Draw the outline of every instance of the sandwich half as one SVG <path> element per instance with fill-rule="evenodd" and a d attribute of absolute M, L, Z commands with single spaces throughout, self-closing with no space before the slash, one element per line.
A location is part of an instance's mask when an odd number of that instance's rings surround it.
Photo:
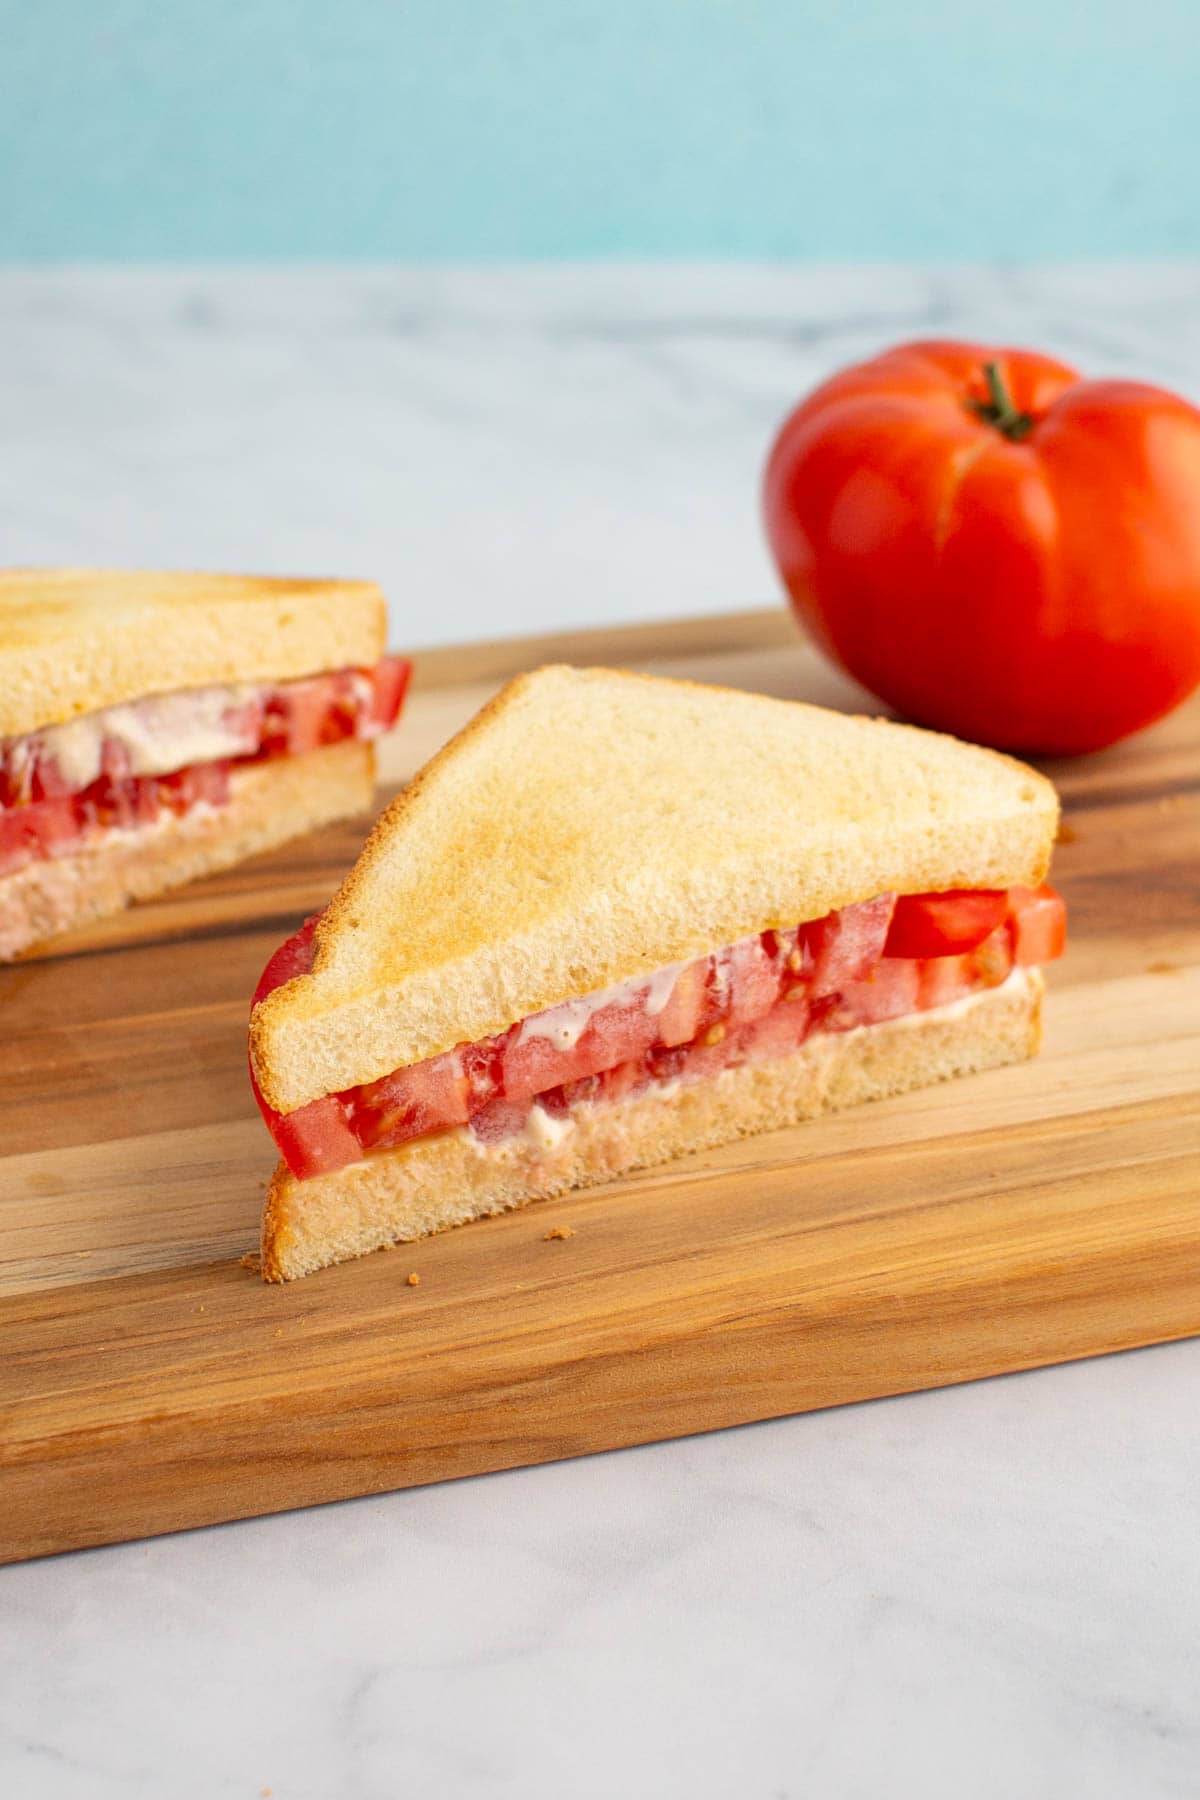
<path fill-rule="evenodd" d="M 1038 1046 L 1042 963 L 1062 952 L 1063 904 L 1044 886 L 1059 810 L 1051 784 L 1021 763 L 935 733 L 748 694 L 616 672 L 552 666 L 514 680 L 386 809 L 333 902 L 275 954 L 257 989 L 250 1020 L 250 1066 L 261 1109 L 281 1154 L 264 1213 L 261 1264 L 267 1280 L 288 1280 L 340 1260 L 834 1108 L 1029 1057 Z"/>
<path fill-rule="evenodd" d="M 12 959 L 49 938 L 369 806 L 374 786 L 374 739 L 396 720 L 409 675 L 409 663 L 385 656 L 387 610 L 374 583 L 177 574 L 15 569 L 0 572 L 0 960 Z"/>

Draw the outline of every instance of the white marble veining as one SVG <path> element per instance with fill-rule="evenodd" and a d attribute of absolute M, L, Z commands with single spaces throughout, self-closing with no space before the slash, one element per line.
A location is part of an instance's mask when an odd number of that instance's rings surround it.
<path fill-rule="evenodd" d="M 1184 1345 L 0 1571 L 0 1794 L 18 1800 L 460 1800 L 1012 1800 L 1185 1800 L 1200 1789 L 1200 1347 Z M 0 281 L 0 559 L 359 570 L 387 581 L 404 643 L 764 603 L 775 591 L 756 528 L 756 479 L 770 429 L 795 393 L 836 363 L 898 335 L 978 333 L 1043 343 L 1095 369 L 1142 373 L 1200 395 L 1200 270 L 803 270 L 714 270 L 7 274 Z"/>

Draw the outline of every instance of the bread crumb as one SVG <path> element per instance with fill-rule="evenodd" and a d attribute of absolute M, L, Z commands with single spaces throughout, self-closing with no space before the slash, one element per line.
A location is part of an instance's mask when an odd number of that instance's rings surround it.
<path fill-rule="evenodd" d="M 1168 961 L 1154 961 L 1147 966 L 1147 972 L 1156 975 L 1165 975 L 1179 972 L 1179 965 Z"/>
<path fill-rule="evenodd" d="M 571 1238 L 575 1235 L 573 1228 L 565 1225 L 559 1225 L 552 1228 L 544 1234 L 543 1241 L 564 1240 Z"/>
<path fill-rule="evenodd" d="M 702 1040 L 703 1044 L 708 1047 L 714 1047 L 722 1042 L 726 1035 L 725 1025 L 716 1022 L 705 1033 Z"/>
<path fill-rule="evenodd" d="M 420 1284 L 420 1278 L 419 1274 L 415 1272 L 411 1272 L 406 1279 L 406 1286 L 414 1287 Z"/>
<path fill-rule="evenodd" d="M 240 1267 L 254 1273 L 261 1273 L 261 1254 L 257 1251 L 247 1251 L 239 1260 Z"/>
<path fill-rule="evenodd" d="M 1078 834 L 1071 824 L 1064 819 L 1060 819 L 1055 840 L 1057 844 L 1071 844 L 1077 841 Z"/>
<path fill-rule="evenodd" d="M 92 1257 L 93 1253 L 91 1250 L 84 1250 L 75 1253 L 78 1259 L 88 1259 Z"/>

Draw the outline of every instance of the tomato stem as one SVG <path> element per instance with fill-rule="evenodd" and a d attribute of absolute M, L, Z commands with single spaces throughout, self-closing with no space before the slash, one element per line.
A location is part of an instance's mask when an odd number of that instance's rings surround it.
<path fill-rule="evenodd" d="M 1032 415 L 1017 410 L 1008 391 L 1000 365 L 997 361 L 988 361 L 983 366 L 983 372 L 989 391 L 989 401 L 968 400 L 968 409 L 983 421 L 992 425 L 1012 442 L 1021 442 L 1033 428 L 1035 421 Z"/>

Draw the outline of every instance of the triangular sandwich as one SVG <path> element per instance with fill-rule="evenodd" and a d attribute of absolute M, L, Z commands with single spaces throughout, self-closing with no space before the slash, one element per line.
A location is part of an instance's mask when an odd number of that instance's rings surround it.
<path fill-rule="evenodd" d="M 1015 760 L 926 731 L 738 692 L 611 671 L 549 667 L 513 680 L 385 811 L 333 902 L 272 958 L 254 1001 L 250 1057 L 259 1100 L 282 1155 L 263 1219 L 263 1274 L 276 1280 L 822 1111 L 1019 1059 L 1037 1049 L 1041 984 L 1036 966 L 1062 950 L 1063 906 L 1044 881 L 1059 813 L 1052 785 Z"/>
<path fill-rule="evenodd" d="M 395 722 L 409 673 L 407 662 L 385 656 L 386 610 L 380 590 L 370 582 L 67 569 L 0 570 L 0 962 L 63 932 L 261 851 L 320 824 L 367 808 L 373 791 L 375 736 Z"/>

